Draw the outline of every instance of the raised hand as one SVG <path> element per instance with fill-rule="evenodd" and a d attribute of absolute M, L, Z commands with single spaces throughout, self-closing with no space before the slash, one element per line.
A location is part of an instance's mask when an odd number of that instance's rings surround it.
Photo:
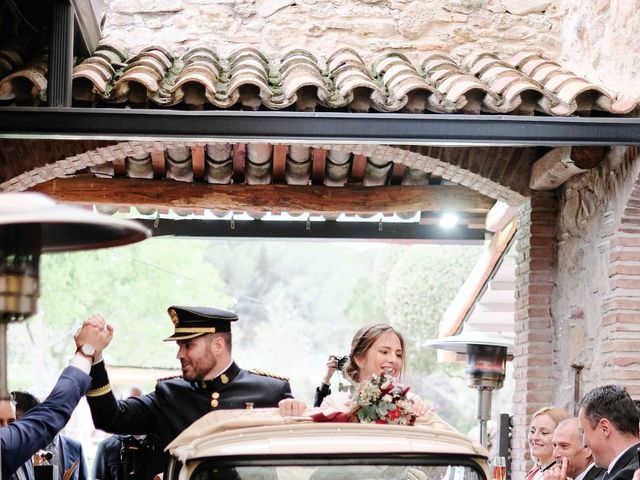
<path fill-rule="evenodd" d="M 102 357 L 102 350 L 108 346 L 112 339 L 113 333 L 113 327 L 106 323 L 105 319 L 99 315 L 93 315 L 86 319 L 73 337 L 78 348 L 84 344 L 90 344 L 94 346 L 96 351 L 94 359 L 99 361 Z"/>
<path fill-rule="evenodd" d="M 337 357 L 333 355 L 330 355 L 326 363 L 327 371 L 323 379 L 323 383 L 327 385 L 330 385 L 331 379 L 333 375 L 337 369 Z"/>
<path fill-rule="evenodd" d="M 562 457 L 562 464 L 557 463 L 551 468 L 544 472 L 543 477 L 544 480 L 566 480 L 567 478 L 568 459 L 566 457 Z"/>

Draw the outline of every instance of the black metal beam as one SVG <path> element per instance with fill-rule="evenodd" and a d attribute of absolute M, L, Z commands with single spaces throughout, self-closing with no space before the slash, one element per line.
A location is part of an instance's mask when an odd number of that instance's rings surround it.
<path fill-rule="evenodd" d="M 283 111 L 200 111 L 64 108 L 0 107 L 0 138 L 84 139 L 204 141 L 361 143 L 376 144 L 466 146 L 547 146 L 570 145 L 627 145 L 640 144 L 640 118 L 548 117 L 497 115 L 383 114 L 375 113 L 366 114 L 323 112 L 308 113 Z"/>
<path fill-rule="evenodd" d="M 74 12 L 69 0 L 54 0 L 52 7 L 52 13 L 48 67 L 47 101 L 49 107 L 70 107 L 72 99 L 73 40 L 74 32 Z"/>
<path fill-rule="evenodd" d="M 300 221 L 283 221 L 237 220 L 232 222 L 227 220 L 161 219 L 157 221 L 144 219 L 139 221 L 152 230 L 154 236 L 221 237 L 249 238 L 298 239 L 370 240 L 383 241 L 404 241 L 445 244 L 482 244 L 486 233 L 482 230 L 468 228 L 460 225 L 451 229 L 445 229 L 432 225 L 422 225 L 414 223 L 342 222 L 334 221 L 308 222 Z"/>

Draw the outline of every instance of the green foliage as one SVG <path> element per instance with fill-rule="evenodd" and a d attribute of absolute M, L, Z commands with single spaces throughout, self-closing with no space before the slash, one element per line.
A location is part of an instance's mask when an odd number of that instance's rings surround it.
<path fill-rule="evenodd" d="M 172 325 L 165 310 L 172 304 L 202 304 L 228 307 L 231 303 L 229 296 L 222 291 L 223 283 L 216 269 L 205 261 L 206 242 L 187 240 L 167 240 L 152 239 L 140 244 L 112 249 L 60 254 L 44 255 L 41 262 L 41 296 L 38 314 L 23 325 L 12 326 L 10 346 L 12 366 L 20 362 L 21 376 L 26 368 L 54 372 L 60 369 L 69 355 L 73 353 L 73 334 L 82 321 L 94 313 L 100 313 L 115 327 L 114 340 L 104 354 L 111 364 L 156 367 L 176 367 L 175 346 L 160 341 L 170 334 Z M 37 353 L 34 359 L 19 354 L 25 350 Z M 34 361 L 32 365 L 24 365 L 25 361 Z"/>

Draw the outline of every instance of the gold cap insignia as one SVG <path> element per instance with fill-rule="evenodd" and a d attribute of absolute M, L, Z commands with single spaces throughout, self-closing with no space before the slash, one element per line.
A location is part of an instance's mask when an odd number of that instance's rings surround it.
<path fill-rule="evenodd" d="M 179 323 L 179 319 L 177 314 L 175 310 L 173 309 L 169 309 L 169 312 L 168 312 L 172 322 L 173 322 L 174 326 L 177 326 Z"/>
<path fill-rule="evenodd" d="M 227 384 L 229 382 L 229 378 L 225 375 L 227 374 L 222 374 L 220 377 L 220 379 L 223 384 Z"/>

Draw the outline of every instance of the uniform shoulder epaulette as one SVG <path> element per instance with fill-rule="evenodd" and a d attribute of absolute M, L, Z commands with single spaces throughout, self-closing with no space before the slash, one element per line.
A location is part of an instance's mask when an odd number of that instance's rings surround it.
<path fill-rule="evenodd" d="M 259 369 L 250 369 L 249 372 L 257 375 L 269 377 L 278 379 L 286 381 L 289 381 L 289 377 L 283 376 L 272 372 L 266 371 Z"/>
<path fill-rule="evenodd" d="M 159 382 L 167 380 L 170 380 L 178 378 L 182 378 L 182 375 L 174 375 L 176 376 L 172 376 L 160 378 L 155 381 Z"/>

